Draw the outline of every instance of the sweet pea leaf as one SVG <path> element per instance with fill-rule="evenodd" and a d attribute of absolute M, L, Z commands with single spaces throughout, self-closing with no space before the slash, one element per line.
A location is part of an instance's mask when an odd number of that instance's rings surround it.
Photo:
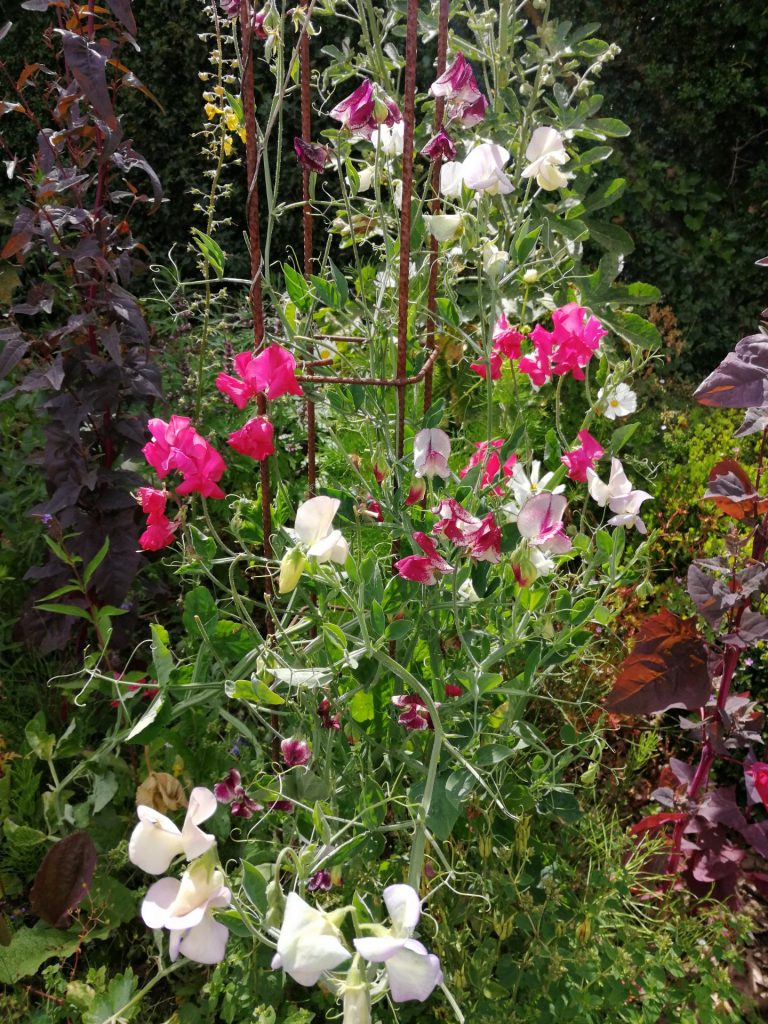
<path fill-rule="evenodd" d="M 664 609 L 643 622 L 631 654 L 623 661 L 613 688 L 606 700 L 608 710 L 625 714 L 652 714 L 676 707 L 692 710 L 703 706 L 712 692 L 707 663 L 707 649 L 692 620 L 684 620 L 668 610 Z"/>

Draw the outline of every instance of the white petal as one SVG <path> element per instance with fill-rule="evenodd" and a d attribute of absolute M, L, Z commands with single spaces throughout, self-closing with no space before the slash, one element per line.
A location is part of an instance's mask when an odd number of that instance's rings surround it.
<path fill-rule="evenodd" d="M 557 189 L 566 187 L 568 182 L 568 176 L 561 171 L 551 162 L 545 162 L 537 175 L 536 179 L 539 186 L 546 191 L 553 191 Z"/>
<path fill-rule="evenodd" d="M 166 870 L 174 858 L 183 851 L 184 845 L 181 832 L 168 818 L 148 807 L 140 806 L 137 810 L 141 820 L 134 829 L 130 838 L 128 852 L 129 859 L 135 865 L 150 874 L 160 874 Z"/>
<path fill-rule="evenodd" d="M 613 498 L 609 501 L 609 508 L 616 513 L 622 513 L 637 514 L 644 501 L 652 499 L 652 496 L 647 492 L 640 490 L 633 490 L 629 494 L 623 495 Z"/>
<path fill-rule="evenodd" d="M 180 951 L 181 944 L 183 940 L 185 933 L 181 931 L 174 931 L 170 933 L 169 950 L 169 957 L 171 962 L 175 962 L 178 958 Z"/>
<path fill-rule="evenodd" d="M 438 214 L 434 215 L 424 215 L 423 219 L 427 230 L 431 236 L 439 242 L 444 242 L 453 240 L 461 233 L 463 225 L 463 217 L 459 214 Z"/>
<path fill-rule="evenodd" d="M 325 536 L 317 540 L 307 551 L 308 556 L 315 558 L 319 564 L 331 560 L 331 555 L 339 540 L 342 536 L 341 531 L 337 530 L 333 530 Z"/>
<path fill-rule="evenodd" d="M 190 960 L 203 964 L 215 964 L 220 962 L 224 957 L 229 932 L 225 925 L 216 921 L 210 913 L 206 913 L 201 922 L 185 933 L 181 941 L 179 951 Z"/>
<path fill-rule="evenodd" d="M 457 198 L 461 196 L 463 181 L 463 163 L 459 161 L 448 161 L 441 166 L 440 175 L 440 192 L 445 196 L 449 198 Z"/>
<path fill-rule="evenodd" d="M 383 898 L 393 924 L 393 932 L 398 935 L 411 934 L 416 927 L 421 915 L 421 902 L 417 892 L 408 884 L 395 884 L 386 888 L 383 893 Z"/>
<path fill-rule="evenodd" d="M 384 963 L 393 956 L 404 946 L 406 938 L 397 938 L 392 935 L 357 938 L 354 941 L 355 948 L 362 957 L 372 963 Z"/>
<path fill-rule="evenodd" d="M 525 153 L 526 160 L 535 161 L 551 153 L 564 149 L 562 136 L 554 128 L 541 126 L 534 131 Z"/>
<path fill-rule="evenodd" d="M 428 998 L 436 986 L 441 982 L 443 977 L 438 957 L 429 953 L 422 945 L 414 940 L 409 940 L 405 947 L 385 963 L 392 998 L 396 1003 L 411 1000 L 423 1001 Z"/>
<path fill-rule="evenodd" d="M 322 495 L 310 499 L 300 505 L 297 510 L 294 529 L 303 543 L 310 545 L 323 538 L 330 532 L 333 519 L 340 505 L 340 500 Z"/>
<path fill-rule="evenodd" d="M 293 948 L 291 958 L 283 956 L 283 969 L 298 983 L 305 986 L 313 986 L 324 971 L 333 969 L 352 955 L 334 935 L 305 934 L 299 937 Z"/>
<path fill-rule="evenodd" d="M 141 916 L 147 926 L 154 929 L 164 927 L 168 916 L 168 911 L 177 896 L 181 883 L 175 878 L 166 877 L 156 882 L 150 887 L 142 903 L 141 910 Z"/>
<path fill-rule="evenodd" d="M 349 545 L 346 539 L 341 535 L 340 531 L 333 531 L 339 534 L 338 540 L 336 542 L 330 555 L 331 561 L 341 565 L 345 564 L 349 555 Z"/>
<path fill-rule="evenodd" d="M 186 815 L 186 819 L 197 825 L 209 819 L 216 811 L 218 803 L 214 794 L 211 790 L 205 787 L 195 787 L 192 791 L 190 795 L 189 803 Z"/>

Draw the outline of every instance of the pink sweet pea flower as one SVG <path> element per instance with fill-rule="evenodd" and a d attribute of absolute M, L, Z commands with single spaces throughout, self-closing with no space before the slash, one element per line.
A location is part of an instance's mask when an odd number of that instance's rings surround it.
<path fill-rule="evenodd" d="M 364 79 L 360 86 L 330 111 L 330 117 L 341 122 L 343 127 L 354 132 L 364 130 L 370 127 L 369 123 L 373 117 L 374 105 L 374 96 L 373 83 L 368 79 Z"/>
<path fill-rule="evenodd" d="M 320 174 L 324 171 L 328 163 L 328 150 L 325 145 L 307 142 L 299 137 L 294 137 L 294 149 L 299 163 L 303 170 Z"/>
<path fill-rule="evenodd" d="M 581 430 L 577 435 L 580 442 L 579 446 L 562 456 L 561 460 L 567 468 L 569 478 L 577 482 L 587 482 L 587 469 L 593 469 L 595 464 L 604 454 L 604 450 L 597 440 L 585 430 Z"/>
<path fill-rule="evenodd" d="M 196 433 L 190 422 L 189 418 L 173 415 L 168 423 L 158 418 L 149 419 L 147 426 L 153 439 L 142 450 L 147 461 L 156 471 L 160 479 L 164 479 L 172 469 L 177 468 L 175 462 L 175 452 L 184 439 L 192 437 Z"/>
<path fill-rule="evenodd" d="M 482 361 L 471 363 L 469 368 L 474 372 L 480 375 L 483 379 L 487 379 L 490 369 L 490 380 L 497 380 L 501 378 L 502 359 L 502 355 L 499 351 L 492 350 L 489 357 L 486 361 Z"/>
<path fill-rule="evenodd" d="M 431 478 L 437 475 L 444 479 L 450 477 L 450 471 L 447 461 L 451 451 L 450 437 L 443 431 L 436 428 L 425 428 L 417 433 L 414 439 L 414 464 L 416 477 L 427 477 Z"/>
<path fill-rule="evenodd" d="M 303 392 L 295 377 L 296 360 L 290 352 L 278 345 L 274 344 L 265 348 L 257 355 L 250 351 L 242 353 L 235 357 L 234 368 L 240 379 L 223 373 L 218 375 L 215 382 L 217 388 L 231 399 L 240 410 L 244 409 L 250 399 L 261 393 L 271 400 L 278 398 L 286 393 L 301 396 Z"/>
<path fill-rule="evenodd" d="M 554 340 L 556 345 L 553 367 L 555 374 L 561 375 L 570 372 L 575 380 L 584 380 L 583 370 L 599 347 L 600 340 L 608 333 L 597 318 L 590 316 L 587 310 L 573 302 L 555 310 L 552 315 Z"/>
<path fill-rule="evenodd" d="M 180 524 L 177 520 L 172 522 L 164 515 L 153 522 L 149 521 L 146 528 L 139 538 L 138 543 L 143 550 L 150 551 L 156 551 L 170 545 Z"/>
<path fill-rule="evenodd" d="M 433 511 L 441 517 L 432 529 L 435 535 L 444 534 L 452 543 L 462 546 L 468 544 L 467 537 L 481 526 L 481 520 L 471 514 L 458 502 L 452 498 L 444 498 Z"/>
<path fill-rule="evenodd" d="M 285 764 L 289 767 L 303 766 L 307 764 L 311 758 L 311 751 L 307 742 L 296 737 L 285 738 L 281 743 L 281 750 Z"/>
<path fill-rule="evenodd" d="M 483 120 L 489 102 L 480 91 L 473 70 L 461 51 L 449 67 L 431 86 L 429 91 L 432 96 L 444 98 L 446 105 L 446 112 L 449 119 L 458 119 L 464 127 L 471 127 Z"/>
<path fill-rule="evenodd" d="M 750 783 L 765 806 L 768 810 L 768 764 L 756 761 L 745 766 L 744 771 L 749 786 Z"/>
<path fill-rule="evenodd" d="M 438 552 L 434 541 L 422 532 L 414 532 L 413 538 L 426 554 L 422 556 L 411 556 L 398 560 L 395 564 L 398 574 L 403 578 L 415 582 L 431 585 L 436 584 L 438 572 L 444 574 L 453 572 L 453 567 L 443 559 Z"/>
<path fill-rule="evenodd" d="M 456 147 L 448 134 L 442 129 L 421 149 L 421 154 L 431 160 L 440 159 L 452 161 L 456 155 Z"/>
<path fill-rule="evenodd" d="M 481 487 L 487 487 L 496 477 L 501 469 L 505 478 L 511 477 L 517 461 L 516 453 L 511 454 L 502 467 L 497 450 L 501 448 L 504 442 L 501 438 L 490 441 L 475 442 L 476 450 L 467 464 L 459 472 L 459 477 L 463 479 L 472 468 L 484 463 L 485 467 L 481 481 Z M 494 487 L 494 493 L 500 496 L 504 493 L 501 486 Z M 496 449 L 488 455 L 489 448 Z"/>
<path fill-rule="evenodd" d="M 501 532 L 495 521 L 493 514 L 489 512 L 480 523 L 477 529 L 467 536 L 470 556 L 478 561 L 486 561 L 494 564 L 499 562 L 501 557 Z"/>
<path fill-rule="evenodd" d="M 419 695 L 411 694 L 394 695 L 391 699 L 393 705 L 404 710 L 398 717 L 398 723 L 411 731 L 421 731 L 434 728 L 430 713 L 426 708 L 425 702 Z"/>
<path fill-rule="evenodd" d="M 463 692 L 463 688 L 455 684 L 446 684 L 444 689 L 446 697 L 458 697 L 462 696 Z"/>
<path fill-rule="evenodd" d="M 193 437 L 182 438 L 183 449 L 176 449 L 175 466 L 183 475 L 183 481 L 176 489 L 176 494 L 183 495 L 196 492 L 205 497 L 224 498 L 224 492 L 218 485 L 218 481 L 227 467 L 220 454 L 201 436 L 195 432 Z"/>
<path fill-rule="evenodd" d="M 320 719 L 321 727 L 329 730 L 340 731 L 341 727 L 341 719 L 338 713 L 332 715 L 330 701 L 326 698 L 324 698 L 318 703 L 317 714 Z"/>
<path fill-rule="evenodd" d="M 516 359 L 520 357 L 521 351 L 521 344 L 524 337 L 520 331 L 510 326 L 504 313 L 502 313 L 496 323 L 493 333 L 493 349 L 510 359 Z"/>
<path fill-rule="evenodd" d="M 166 505 L 167 501 L 167 492 L 149 487 L 143 487 L 138 490 L 138 498 L 142 511 L 147 514 L 149 523 L 157 522 L 160 518 L 165 516 Z"/>
<path fill-rule="evenodd" d="M 465 128 L 470 128 L 475 126 L 483 121 L 489 104 L 489 102 L 485 95 L 481 93 L 475 102 L 463 107 L 458 116 L 459 123 Z"/>
<path fill-rule="evenodd" d="M 230 435 L 227 443 L 237 452 L 259 461 L 263 460 L 275 453 L 273 438 L 274 429 L 272 423 L 262 416 L 250 420 L 240 429 Z"/>
<path fill-rule="evenodd" d="M 518 363 L 518 370 L 528 376 L 535 387 L 540 387 L 551 379 L 554 371 L 552 367 L 551 358 L 553 347 L 553 336 L 538 324 L 531 333 L 530 339 L 534 346 L 534 354 L 521 357 Z"/>
<path fill-rule="evenodd" d="M 517 517 L 517 525 L 521 536 L 535 546 L 552 553 L 565 553 L 571 549 L 572 543 L 565 533 L 562 519 L 567 506 L 566 498 L 561 494 L 555 494 L 548 492 L 539 492 L 528 499 L 523 505 Z"/>

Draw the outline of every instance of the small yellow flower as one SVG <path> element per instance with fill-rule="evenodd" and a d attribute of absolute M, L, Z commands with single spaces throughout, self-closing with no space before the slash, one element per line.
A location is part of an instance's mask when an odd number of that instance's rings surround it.
<path fill-rule="evenodd" d="M 240 122 L 236 114 L 232 110 L 225 115 L 225 120 L 226 126 L 229 131 L 238 131 Z"/>
<path fill-rule="evenodd" d="M 205 113 L 209 120 L 213 120 L 221 111 L 214 104 L 209 102 L 205 104 Z"/>
<path fill-rule="evenodd" d="M 239 128 L 237 133 L 242 143 L 245 144 L 246 142 L 246 131 L 244 126 Z"/>
<path fill-rule="evenodd" d="M 222 85 L 217 84 L 214 88 L 214 92 L 219 96 L 225 96 L 225 90 Z"/>
<path fill-rule="evenodd" d="M 223 142 L 224 153 L 227 158 L 232 154 L 233 150 L 233 138 L 229 135 L 225 135 Z"/>

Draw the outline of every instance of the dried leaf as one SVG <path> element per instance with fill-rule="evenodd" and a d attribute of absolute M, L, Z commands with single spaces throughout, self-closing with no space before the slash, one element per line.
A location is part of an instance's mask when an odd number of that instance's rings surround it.
<path fill-rule="evenodd" d="M 49 924 L 58 928 L 68 928 L 72 921 L 71 912 L 78 907 L 88 892 L 92 883 L 97 857 L 96 847 L 87 832 L 74 832 L 58 842 L 49 850 L 38 869 L 30 895 L 32 911 Z"/>
<path fill-rule="evenodd" d="M 181 785 L 175 777 L 165 772 L 151 772 L 147 778 L 138 786 L 136 793 L 136 805 L 147 805 L 164 814 L 187 806 L 187 798 Z"/>
<path fill-rule="evenodd" d="M 614 686 L 605 703 L 608 710 L 625 714 L 653 714 L 677 706 L 691 711 L 704 705 L 712 692 L 707 662 L 707 649 L 692 620 L 684 620 L 665 609 L 643 622 L 632 652 L 622 663 Z"/>

